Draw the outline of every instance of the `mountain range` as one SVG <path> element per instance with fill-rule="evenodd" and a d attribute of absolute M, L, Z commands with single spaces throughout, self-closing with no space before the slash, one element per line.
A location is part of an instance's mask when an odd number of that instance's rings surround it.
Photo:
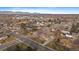
<path fill-rule="evenodd" d="M 18 11 L 16 12 L 10 11 L 0 11 L 0 14 L 41 14 L 39 13 L 33 12 L 35 13 L 27 12 L 22 12 Z"/>

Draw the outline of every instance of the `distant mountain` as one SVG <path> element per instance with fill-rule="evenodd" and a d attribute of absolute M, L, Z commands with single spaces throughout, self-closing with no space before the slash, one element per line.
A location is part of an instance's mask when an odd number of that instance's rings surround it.
<path fill-rule="evenodd" d="M 0 14 L 16 14 L 14 12 L 10 11 L 0 11 Z"/>
<path fill-rule="evenodd" d="M 17 14 L 30 14 L 30 12 L 14 12 Z"/>
<path fill-rule="evenodd" d="M 41 14 L 39 13 L 35 13 L 37 12 L 32 13 L 28 12 L 24 12 L 16 11 L 18 12 L 8 11 L 0 11 L 0 14 Z"/>

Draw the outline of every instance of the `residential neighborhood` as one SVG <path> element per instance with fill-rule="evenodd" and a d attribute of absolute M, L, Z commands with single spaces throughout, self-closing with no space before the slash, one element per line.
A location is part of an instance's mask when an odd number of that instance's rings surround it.
<path fill-rule="evenodd" d="M 20 43 L 16 44 L 17 45 L 12 45 L 9 47 L 6 46 L 7 48 L 3 50 L 20 50 L 30 51 L 28 50 L 33 51 L 39 51 L 47 49 L 45 50 L 55 51 L 53 50 L 60 51 L 78 51 L 79 49 L 79 15 L 77 14 L 21 14 L 13 13 L 12 15 L 11 11 L 9 14 L 0 14 L 0 46 L 4 45 L 2 46 L 4 46 L 12 42 L 16 42 L 17 39 Z M 26 41 L 26 43 L 23 42 L 22 39 L 20 41 L 20 37 L 23 36 L 28 37 L 24 40 L 29 40 L 31 39 L 33 41 Z M 34 44 L 36 44 L 39 46 L 33 45 L 32 47 L 32 43 Z M 37 42 L 35 43 L 32 42 Z M 40 46 L 41 48 L 38 47 Z M 29 37 L 30 39 L 28 39 Z M 2 50 L 4 49 L 0 49 Z M 29 42 L 31 43 L 28 43 Z"/>

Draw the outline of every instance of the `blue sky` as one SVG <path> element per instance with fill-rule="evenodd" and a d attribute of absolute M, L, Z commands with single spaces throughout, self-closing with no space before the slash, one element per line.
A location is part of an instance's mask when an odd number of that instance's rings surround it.
<path fill-rule="evenodd" d="M 55 14 L 79 14 L 79 7 L 0 7 L 0 11 L 15 11 L 13 12 L 17 11 L 28 12 L 34 13 L 34 12 L 38 13 L 42 13 Z"/>

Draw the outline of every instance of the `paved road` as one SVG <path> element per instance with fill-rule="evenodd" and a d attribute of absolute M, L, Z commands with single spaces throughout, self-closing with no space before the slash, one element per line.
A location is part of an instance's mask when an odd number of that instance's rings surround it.
<path fill-rule="evenodd" d="M 14 45 L 18 45 L 16 44 L 21 43 L 17 40 L 12 40 L 14 41 L 9 42 L 6 44 L 0 45 L 0 51 L 6 50 L 8 48 Z"/>
<path fill-rule="evenodd" d="M 29 46 L 33 49 L 36 49 L 40 51 L 53 51 L 54 49 L 46 47 L 47 46 L 44 46 L 41 44 L 37 42 L 32 40 L 33 39 L 28 38 L 24 38 L 23 35 L 21 38 L 21 36 L 18 38 L 16 38 L 25 44 Z"/>
<path fill-rule="evenodd" d="M 22 42 L 23 43 L 29 46 L 33 49 L 37 49 L 39 51 L 56 51 L 54 49 L 47 47 L 31 39 L 25 36 L 21 35 L 17 35 L 14 33 L 12 34 L 16 36 L 16 40 L 13 41 L 8 43 L 5 45 L 0 45 L 0 51 L 7 49 L 9 47 L 14 46 L 12 45 L 17 45 L 17 44 Z"/>

